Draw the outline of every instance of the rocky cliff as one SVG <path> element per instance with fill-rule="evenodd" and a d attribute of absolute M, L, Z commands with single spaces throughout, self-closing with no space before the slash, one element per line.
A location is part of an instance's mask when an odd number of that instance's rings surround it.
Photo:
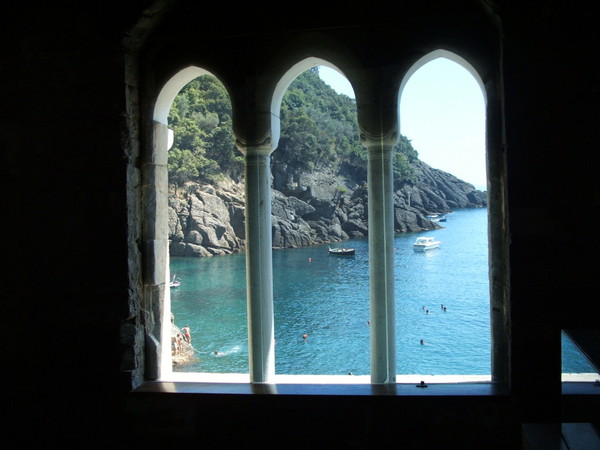
<path fill-rule="evenodd" d="M 353 182 L 339 175 L 326 172 L 314 172 L 298 175 L 295 180 L 278 181 L 274 180 L 272 194 L 272 235 L 274 248 L 299 247 L 322 243 L 341 242 L 352 237 L 367 236 L 368 229 L 367 187 Z M 245 230 L 244 219 L 244 183 L 224 179 L 211 185 L 187 184 L 181 188 L 171 190 L 169 198 L 169 225 L 170 255 L 175 256 L 194 256 L 203 257 L 228 254 L 240 251 L 244 248 Z M 427 230 L 439 228 L 439 224 L 427 218 L 432 214 L 447 213 L 455 209 L 487 206 L 487 195 L 448 173 L 432 168 L 419 160 L 416 165 L 419 180 L 413 184 L 404 184 L 394 194 L 395 217 L 394 224 L 396 233 Z"/>

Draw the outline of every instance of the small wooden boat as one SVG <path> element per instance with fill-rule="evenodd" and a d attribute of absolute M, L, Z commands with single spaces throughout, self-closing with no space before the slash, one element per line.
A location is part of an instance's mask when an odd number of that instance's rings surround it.
<path fill-rule="evenodd" d="M 329 254 L 330 254 L 342 256 L 350 256 L 355 254 L 355 249 L 353 248 L 328 248 Z"/>

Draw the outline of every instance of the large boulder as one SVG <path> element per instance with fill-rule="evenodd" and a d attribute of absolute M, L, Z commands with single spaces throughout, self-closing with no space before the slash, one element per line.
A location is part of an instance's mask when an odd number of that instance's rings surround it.
<path fill-rule="evenodd" d="M 204 186 L 188 184 L 183 192 L 172 192 L 169 198 L 169 226 L 170 252 L 172 256 L 204 256 L 228 254 L 240 250 L 243 246 L 243 239 L 239 237 L 234 229 L 230 211 L 236 212 L 239 207 L 239 197 L 235 196 L 225 188 L 218 189 L 211 185 Z"/>

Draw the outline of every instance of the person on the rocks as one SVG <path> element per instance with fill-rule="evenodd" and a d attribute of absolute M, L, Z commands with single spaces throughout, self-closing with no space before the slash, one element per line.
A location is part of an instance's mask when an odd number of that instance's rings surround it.
<path fill-rule="evenodd" d="M 177 340 L 175 336 L 172 336 L 172 356 L 178 355 L 177 354 Z"/>
<path fill-rule="evenodd" d="M 180 355 L 183 353 L 183 339 L 181 334 L 179 332 L 177 335 L 177 354 Z"/>
<path fill-rule="evenodd" d="M 187 325 L 182 328 L 183 336 L 184 340 L 188 343 L 191 344 L 191 336 L 190 329 L 188 325 Z"/>

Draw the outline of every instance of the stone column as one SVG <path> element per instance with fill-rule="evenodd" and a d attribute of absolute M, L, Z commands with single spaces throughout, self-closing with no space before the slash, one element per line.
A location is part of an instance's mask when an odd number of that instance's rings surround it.
<path fill-rule="evenodd" d="M 145 347 L 146 369 L 145 378 L 153 380 L 163 378 L 171 373 L 170 315 L 169 268 L 168 228 L 168 176 L 167 155 L 169 130 L 165 124 L 154 122 L 153 144 L 152 152 L 143 159 L 141 164 L 142 198 L 144 215 L 142 223 L 143 229 L 143 276 L 144 302 L 141 309 L 145 331 Z"/>
<path fill-rule="evenodd" d="M 245 154 L 246 250 L 246 274 L 249 348 L 250 382 L 265 383 L 271 382 L 275 373 L 274 344 L 274 323 L 272 269 L 271 197 L 270 176 L 270 159 L 271 147 L 241 145 L 238 141 L 238 148 Z"/>
<path fill-rule="evenodd" d="M 396 132 L 388 136 L 373 137 L 362 135 L 363 144 L 368 148 L 368 211 L 370 279 L 370 313 L 371 335 L 371 382 L 375 384 L 396 383 L 395 313 L 394 247 L 393 161 L 393 147 L 396 141 Z"/>

